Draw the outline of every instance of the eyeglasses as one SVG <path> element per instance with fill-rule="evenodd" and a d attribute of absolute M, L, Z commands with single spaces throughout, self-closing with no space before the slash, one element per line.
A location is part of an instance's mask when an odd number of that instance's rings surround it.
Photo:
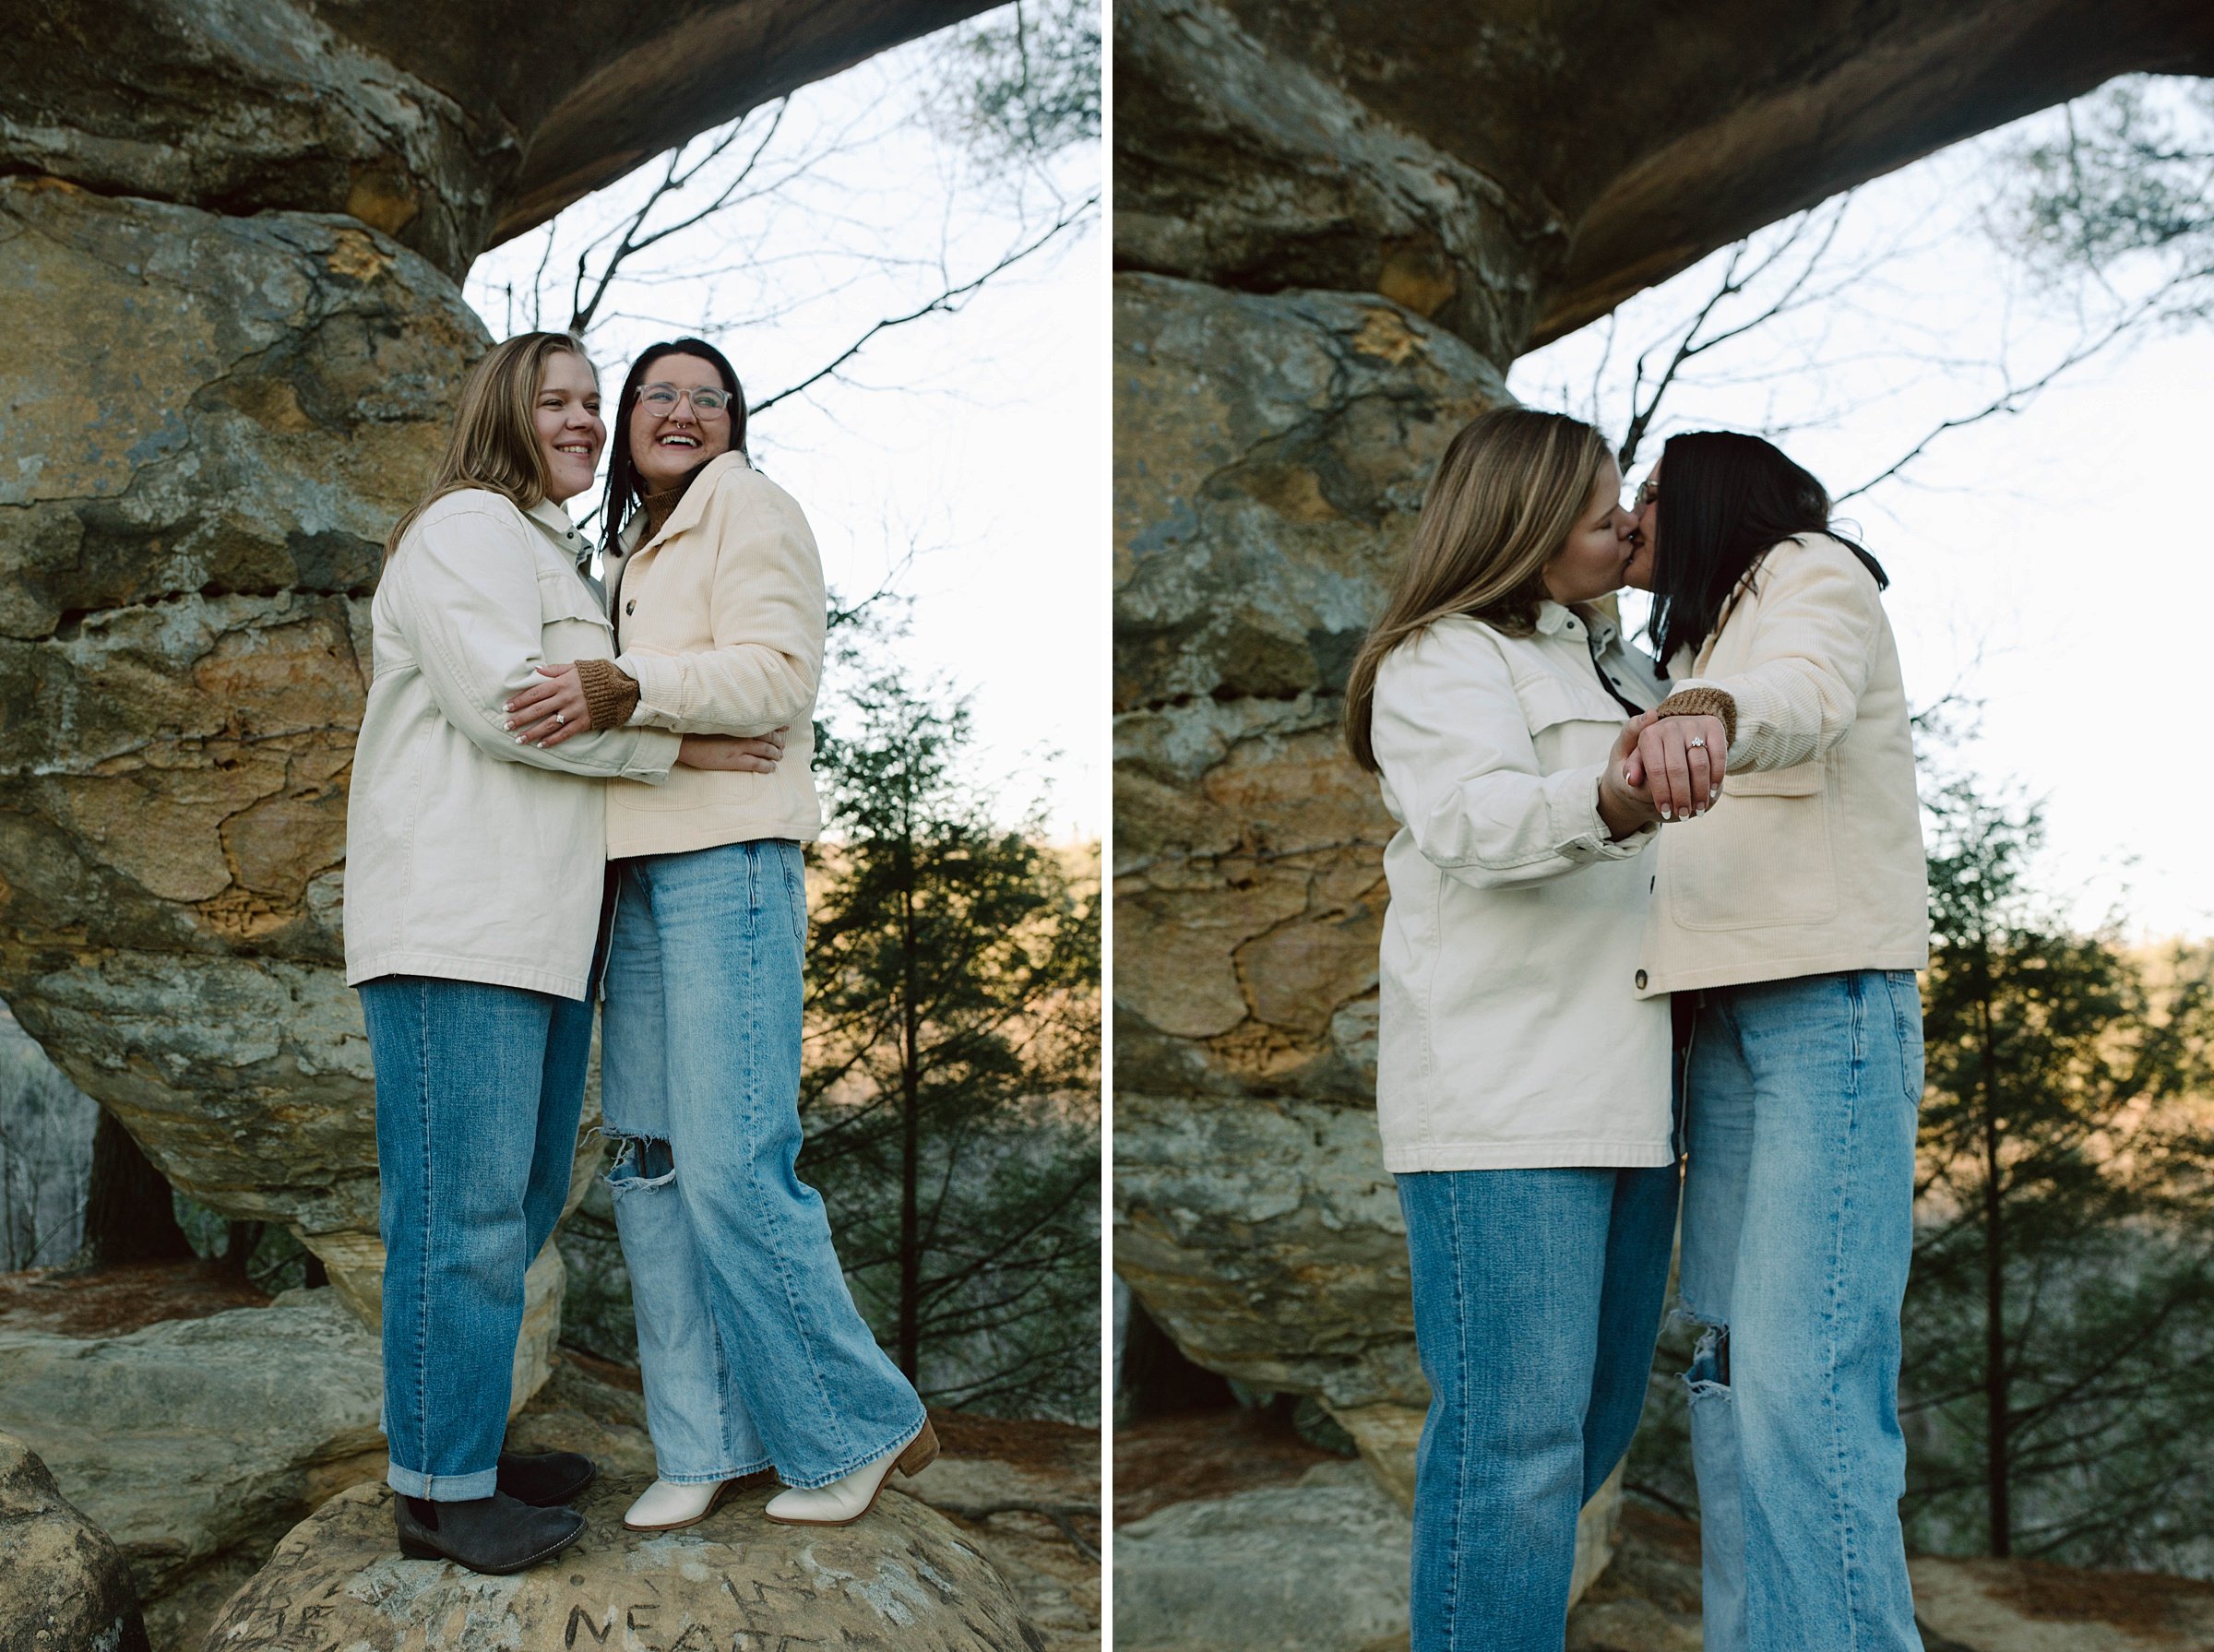
<path fill-rule="evenodd" d="M 682 388 L 663 382 L 642 386 L 637 392 L 638 400 L 652 413 L 664 417 L 673 412 L 681 401 L 688 398 L 696 413 L 704 416 L 720 415 L 727 410 L 730 398 L 724 391 L 712 388 Z"/>

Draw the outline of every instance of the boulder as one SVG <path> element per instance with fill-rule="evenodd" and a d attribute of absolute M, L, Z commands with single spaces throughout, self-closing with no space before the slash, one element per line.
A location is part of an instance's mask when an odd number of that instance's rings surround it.
<path fill-rule="evenodd" d="M 1115 1529 L 1115 1603 L 1117 1652 L 1254 1652 L 1294 1646 L 1307 1652 L 1387 1652 L 1407 1646 L 1411 1525 L 1407 1506 L 1371 1468 L 1340 1459 L 1308 1467 L 1292 1483 L 1259 1484 L 1160 1506 Z M 1619 1469 L 1581 1513 L 1570 1606 L 1582 1599 L 1613 1555 L 1621 1502 Z M 1232 1416 L 1189 1444 L 1217 1450 L 1212 1479 L 1222 1484 L 1282 1478 L 1283 1465 L 1270 1461 Z M 1146 1454 L 1133 1455 L 1134 1475 L 1118 1474 L 1117 1501 L 1147 1505 Z M 1202 1421 L 1196 1417 L 1141 1426 L 1140 1434 L 1159 1433 Z"/>
<path fill-rule="evenodd" d="M 273 1305 L 163 1322 L 114 1337 L 84 1338 L 0 1327 L 0 1428 L 35 1449 L 73 1502 L 113 1540 L 130 1563 L 141 1598 L 151 1600 L 180 1588 L 196 1570 L 243 1546 L 268 1545 L 332 1492 L 365 1478 L 381 1478 L 386 1456 L 379 1426 L 381 1386 L 376 1339 L 330 1290 L 292 1292 Z"/>
<path fill-rule="evenodd" d="M 2158 1649 L 2214 1645 L 2214 1583 L 2157 1574 L 2089 1570 L 2027 1560 L 1956 1559 L 1919 1555 L 1910 1561 L 1919 1620 L 1934 1652 L 1941 1640 L 1954 1652 L 2154 1652 Z"/>
<path fill-rule="evenodd" d="M 1428 469 L 1466 419 L 1507 398 L 1498 376 L 1458 337 L 1381 298 L 1304 291 L 1261 298 L 1143 274 L 1116 279 L 1117 977 L 1117 1270 L 1194 1360 L 1260 1387 L 1321 1394 L 1335 1408 L 1427 1404 L 1412 1349 L 1403 1224 L 1373 1125 L 1376 959 L 1388 817 L 1337 738 L 1340 689 L 1389 565 L 1411 532 Z"/>
<path fill-rule="evenodd" d="M 1101 1612 L 1102 1501 L 1100 1430 L 1048 1421 L 991 1418 L 964 1413 L 938 1413 L 935 1419 L 946 1451 L 928 1471 L 900 1485 L 907 1495 L 955 1519 L 958 1531 L 983 1554 L 1006 1583 L 1045 1652 L 1099 1652 Z"/>
<path fill-rule="evenodd" d="M 1245 1491 L 1222 1499 L 1179 1503 L 1116 1529 L 1115 1641 L 1117 1652 L 1276 1652 L 1293 1646 L 1315 1652 L 1391 1652 L 1407 1645 L 1411 1526 L 1406 1515 L 1357 1464 L 1339 1463 L 1315 1467 L 1295 1486 Z"/>
<path fill-rule="evenodd" d="M 898 1652 L 1038 1652 L 1043 1644 L 991 1564 L 942 1516 L 899 1492 L 887 1492 L 868 1516 L 846 1527 L 779 1527 L 761 1517 L 771 1486 L 736 1493 L 702 1525 L 663 1535 L 628 1532 L 620 1524 L 623 1508 L 645 1488 L 646 1477 L 603 1477 L 577 1505 L 589 1522 L 585 1537 L 554 1561 L 512 1577 L 477 1576 L 447 1563 L 402 1560 L 397 1551 L 388 1489 L 363 1485 L 336 1496 L 280 1541 L 272 1559 L 231 1601 L 207 1635 L 207 1652 L 268 1646 L 302 1622 L 313 1622 L 315 1644 L 375 1652 L 440 1652 L 454 1646 L 767 1646 L 823 1645 Z"/>
<path fill-rule="evenodd" d="M 11 777 L 0 807 L 0 984 L 18 1019 L 77 1085 L 116 1112 L 174 1185 L 233 1217 L 287 1222 L 304 1235 L 375 1232 L 374 1097 L 359 1006 L 342 981 L 339 901 L 348 767 L 369 671 L 365 614 L 387 529 L 434 460 L 455 382 L 486 340 L 451 283 L 423 259 L 349 220 L 277 214 L 244 220 L 20 177 L 0 180 L 0 300 L 27 328 L 22 347 L 0 356 L 0 397 L 10 408 L 11 456 L 0 468 L 0 772 Z M 112 343 L 89 350 L 73 322 L 87 312 L 129 317 Z M 120 371 L 137 389 L 110 394 L 104 376 Z"/>
<path fill-rule="evenodd" d="M 0 1433 L 0 1648 L 7 1652 L 148 1652 L 149 1640 L 126 1563 L 112 1539 L 63 1497 L 41 1458 L 19 1440 Z"/>
<path fill-rule="evenodd" d="M 178 7 L 162 0 L 55 0 L 23 18 L 0 55 L 0 154 L 13 169 L 62 178 L 104 194 L 155 196 L 244 217 L 278 209 L 343 213 L 422 252 L 458 281 L 483 247 L 518 233 L 673 145 L 796 88 L 982 9 L 985 0 L 720 0 L 649 14 L 599 7 L 556 13 L 494 6 L 454 8 L 430 23 L 411 0 L 358 0 L 339 8 L 283 0 L 235 0 L 221 7 Z"/>

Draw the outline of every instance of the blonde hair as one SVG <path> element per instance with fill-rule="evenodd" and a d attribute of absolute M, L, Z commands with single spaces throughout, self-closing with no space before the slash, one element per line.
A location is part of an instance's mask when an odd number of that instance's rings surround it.
<path fill-rule="evenodd" d="M 556 354 L 574 354 L 592 368 L 581 340 L 570 333 L 540 331 L 518 335 L 495 345 L 466 375 L 446 444 L 428 490 L 395 525 L 385 545 L 388 561 L 415 520 L 437 499 L 459 490 L 480 488 L 498 493 L 526 512 L 547 496 L 549 475 L 535 423 L 535 404 L 547 362 Z"/>
<path fill-rule="evenodd" d="M 1589 501 L 1611 451 L 1596 428 L 1565 415 L 1512 407 L 1493 410 L 1470 422 L 1450 443 L 1424 497 L 1411 553 L 1399 569 L 1383 613 L 1370 631 L 1351 668 L 1342 730 L 1355 760 L 1372 774 L 1379 769 L 1371 739 L 1375 677 L 1386 656 L 1443 617 L 1475 617 L 1511 636 L 1530 635 L 1544 591 L 1543 566 L 1565 545 Z"/>

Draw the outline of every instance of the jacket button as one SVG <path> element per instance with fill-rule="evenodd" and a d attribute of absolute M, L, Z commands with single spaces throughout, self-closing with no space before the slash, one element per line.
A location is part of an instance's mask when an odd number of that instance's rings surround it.
<path fill-rule="evenodd" d="M 1641 969 L 1636 972 L 1635 982 L 1636 988 L 1642 991 L 1646 988 L 1648 981 L 1648 972 Z"/>
<path fill-rule="evenodd" d="M 635 614 L 635 600 L 625 603 L 625 611 L 626 615 Z"/>

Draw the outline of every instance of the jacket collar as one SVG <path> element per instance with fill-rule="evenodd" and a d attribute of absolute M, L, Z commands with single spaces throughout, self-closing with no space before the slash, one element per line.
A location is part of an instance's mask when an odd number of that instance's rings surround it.
<path fill-rule="evenodd" d="M 1603 648 L 1614 641 L 1620 631 L 1618 601 L 1614 595 L 1610 594 L 1592 602 L 1577 604 L 1573 609 L 1548 599 L 1541 600 L 1535 624 L 1536 632 L 1548 637 L 1558 635 L 1573 621 L 1580 621 L 1599 647 Z"/>
<path fill-rule="evenodd" d="M 752 469 L 744 453 L 733 449 L 708 460 L 686 490 L 651 543 L 657 545 L 696 525 L 721 474 L 734 469 Z M 617 536 L 621 553 L 626 557 L 644 547 L 644 513 L 635 512 Z"/>
<path fill-rule="evenodd" d="M 580 562 L 589 555 L 590 547 L 562 505 L 546 499 L 542 499 L 523 514 L 549 535 L 572 562 Z"/>

